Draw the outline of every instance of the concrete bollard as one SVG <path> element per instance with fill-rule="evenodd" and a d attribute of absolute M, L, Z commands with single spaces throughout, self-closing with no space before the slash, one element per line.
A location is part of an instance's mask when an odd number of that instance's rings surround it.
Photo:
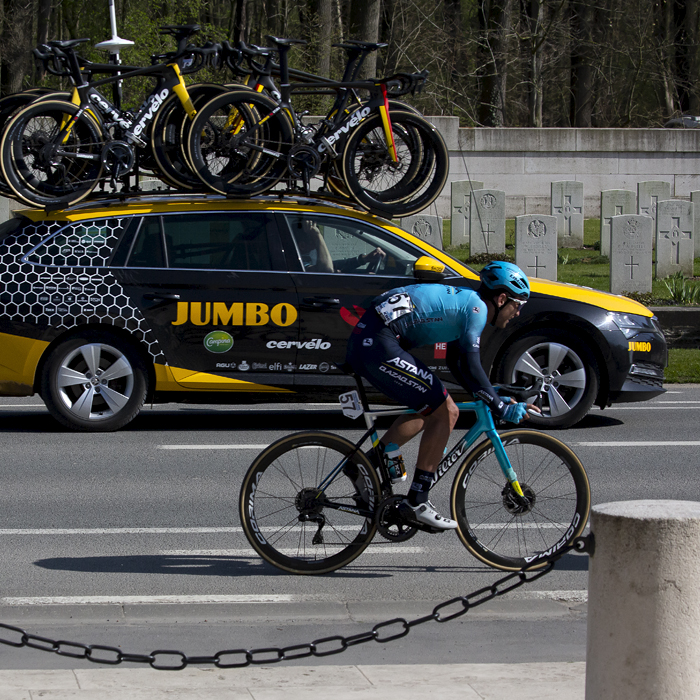
<path fill-rule="evenodd" d="M 603 504 L 592 508 L 591 529 L 595 539 L 595 553 L 590 559 L 587 646 L 586 700 L 696 700 L 700 695 L 700 502 L 647 500 Z"/>

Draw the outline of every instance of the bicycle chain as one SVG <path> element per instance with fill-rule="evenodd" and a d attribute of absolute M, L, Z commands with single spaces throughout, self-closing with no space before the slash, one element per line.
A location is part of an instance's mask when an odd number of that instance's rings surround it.
<path fill-rule="evenodd" d="M 0 629 L 18 634 L 17 641 L 0 637 L 0 643 L 17 648 L 27 647 L 105 665 L 117 665 L 124 662 L 146 663 L 156 670 L 181 670 L 190 665 L 212 665 L 222 669 L 274 663 L 310 657 L 322 657 L 341 653 L 350 647 L 372 641 L 387 643 L 406 636 L 414 627 L 432 621 L 444 623 L 466 614 L 469 610 L 547 575 L 555 568 L 556 561 L 573 549 L 591 554 L 593 550 L 593 537 L 578 537 L 573 543 L 559 552 L 541 569 L 528 576 L 528 570 L 541 562 L 529 565 L 500 579 L 493 584 L 479 589 L 469 594 L 453 598 L 436 605 L 430 614 L 409 621 L 399 617 L 376 624 L 371 630 L 350 636 L 335 635 L 317 639 L 310 643 L 279 647 L 269 647 L 253 649 L 230 649 L 220 651 L 211 656 L 189 656 L 177 650 L 157 649 L 148 654 L 131 654 L 114 647 L 96 644 L 90 645 L 64 640 L 56 640 L 28 633 L 20 627 L 0 623 Z M 159 663 L 159 657 L 179 657 L 180 663 L 167 665 L 164 660 Z M 393 633 L 385 628 L 396 628 Z"/>

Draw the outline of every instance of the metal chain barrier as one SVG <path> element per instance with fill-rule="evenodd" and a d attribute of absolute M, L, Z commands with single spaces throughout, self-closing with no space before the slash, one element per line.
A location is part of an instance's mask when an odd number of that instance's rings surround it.
<path fill-rule="evenodd" d="M 350 636 L 336 635 L 317 639 L 312 642 L 284 647 L 270 647 L 254 649 L 232 649 L 220 651 L 211 656 L 188 656 L 180 651 L 160 649 L 147 654 L 131 654 L 114 647 L 99 645 L 90 645 L 62 640 L 56 640 L 31 634 L 18 627 L 0 623 L 0 629 L 16 635 L 16 639 L 0 637 L 0 643 L 18 648 L 27 647 L 105 665 L 116 665 L 126 662 L 148 664 L 154 669 L 175 671 L 184 669 L 189 665 L 212 665 L 222 669 L 273 663 L 310 657 L 322 657 L 341 653 L 353 646 L 371 641 L 386 643 L 406 636 L 414 627 L 430 622 L 444 623 L 459 617 L 476 607 L 547 575 L 555 568 L 555 563 L 565 554 L 573 550 L 593 554 L 593 535 L 580 537 L 549 560 L 544 568 L 529 573 L 529 569 L 542 564 L 536 562 L 504 577 L 492 584 L 464 596 L 459 596 L 436 605 L 431 614 L 408 621 L 403 618 L 396 618 L 376 624 L 371 630 Z"/>

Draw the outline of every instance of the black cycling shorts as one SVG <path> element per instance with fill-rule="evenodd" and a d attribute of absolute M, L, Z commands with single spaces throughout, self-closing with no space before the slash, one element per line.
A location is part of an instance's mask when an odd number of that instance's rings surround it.
<path fill-rule="evenodd" d="M 407 406 L 424 416 L 429 415 L 446 401 L 448 393 L 441 381 L 426 365 L 402 348 L 398 338 L 384 323 L 374 311 L 368 310 L 354 329 L 348 342 L 347 361 L 356 373 L 365 378 L 384 394 L 396 402 Z"/>

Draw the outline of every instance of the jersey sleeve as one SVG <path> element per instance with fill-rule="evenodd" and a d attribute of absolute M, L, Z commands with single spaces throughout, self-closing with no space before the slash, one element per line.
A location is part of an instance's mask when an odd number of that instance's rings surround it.
<path fill-rule="evenodd" d="M 455 379 L 466 389 L 485 402 L 496 416 L 500 418 L 506 406 L 491 384 L 481 363 L 480 356 L 480 338 L 486 324 L 487 311 L 484 302 L 479 300 L 467 312 L 464 331 L 461 337 L 447 345 L 447 364 Z"/>

